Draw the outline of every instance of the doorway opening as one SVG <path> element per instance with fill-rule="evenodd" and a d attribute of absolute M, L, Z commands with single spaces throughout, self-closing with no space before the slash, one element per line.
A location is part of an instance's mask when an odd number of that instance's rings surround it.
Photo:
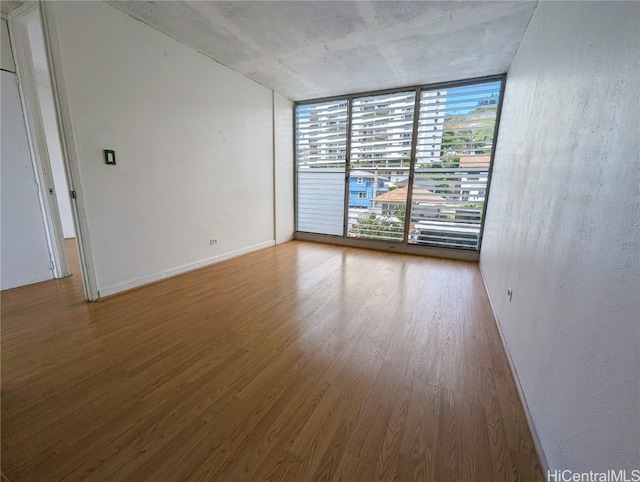
<path fill-rule="evenodd" d="M 84 254 L 73 180 L 61 124 L 60 104 L 51 65 L 51 51 L 46 33 L 40 3 L 29 2 L 9 16 L 10 37 L 19 84 L 20 96 L 24 114 L 38 194 L 53 276 L 57 279 L 73 275 L 82 277 L 86 300 L 98 299 L 87 276 L 87 265 Z"/>

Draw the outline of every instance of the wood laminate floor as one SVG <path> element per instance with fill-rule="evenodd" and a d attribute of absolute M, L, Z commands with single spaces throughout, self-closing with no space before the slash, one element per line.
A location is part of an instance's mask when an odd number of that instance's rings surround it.
<path fill-rule="evenodd" d="M 80 275 L 2 292 L 2 426 L 2 470 L 11 481 L 102 480 L 158 481 L 257 480 L 311 481 L 316 480 L 372 481 L 377 480 L 470 481 L 543 480 L 541 469 L 476 264 L 293 241 L 94 303 L 84 303 Z"/>

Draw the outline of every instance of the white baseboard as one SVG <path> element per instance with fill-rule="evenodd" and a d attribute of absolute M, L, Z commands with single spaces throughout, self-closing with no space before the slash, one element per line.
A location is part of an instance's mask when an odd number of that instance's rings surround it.
<path fill-rule="evenodd" d="M 276 245 L 284 244 L 285 243 L 294 240 L 294 237 L 293 232 L 292 234 L 282 238 L 276 239 Z"/>
<path fill-rule="evenodd" d="M 275 241 L 268 241 L 230 252 L 174 268 L 133 280 L 104 287 L 99 289 L 99 297 L 102 298 L 116 294 L 136 288 L 179 275 L 201 268 L 224 261 L 255 251 L 275 246 Z"/>
<path fill-rule="evenodd" d="M 518 393 L 520 401 L 524 411 L 527 422 L 533 441 L 541 466 L 545 478 L 549 471 L 549 465 L 543 448 L 522 387 L 515 365 L 505 338 L 499 318 L 497 315 L 483 272 L 479 263 L 479 268 L 485 291 L 489 300 L 490 305 L 503 347 L 505 351 L 509 365 Z"/>

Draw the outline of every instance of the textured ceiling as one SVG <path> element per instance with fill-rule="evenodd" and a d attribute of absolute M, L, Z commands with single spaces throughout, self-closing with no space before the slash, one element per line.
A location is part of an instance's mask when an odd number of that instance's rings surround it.
<path fill-rule="evenodd" d="M 106 2 L 211 58 L 294 100 L 300 100 L 374 90 L 471 78 L 506 72 L 538 2 L 533 1 L 463 2 L 406 1 L 133 1 Z M 2 0 L 2 10 L 6 12 L 23 2 Z"/>
<path fill-rule="evenodd" d="M 513 58 L 537 3 L 520 1 L 510 2 L 342 1 L 170 1 L 166 2 L 108 1 L 115 7 L 194 48 L 213 59 L 294 100 L 308 99 L 364 91 L 477 77 L 505 72 Z"/>

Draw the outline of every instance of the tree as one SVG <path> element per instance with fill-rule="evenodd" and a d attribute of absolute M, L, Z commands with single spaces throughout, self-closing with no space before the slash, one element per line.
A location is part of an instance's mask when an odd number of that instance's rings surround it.
<path fill-rule="evenodd" d="M 441 147 L 441 157 L 443 161 L 448 161 L 461 153 L 467 154 L 468 153 L 474 154 L 481 153 L 485 154 L 491 152 L 486 147 L 493 136 L 493 129 L 495 122 L 495 112 L 497 108 L 493 99 L 488 99 L 476 108 L 465 115 L 450 117 L 444 119 L 444 128 Z"/>
<path fill-rule="evenodd" d="M 398 218 L 399 219 L 405 219 L 406 211 L 406 204 L 402 202 L 397 208 L 394 213 L 394 216 Z"/>
<path fill-rule="evenodd" d="M 372 213 L 368 218 L 363 219 L 359 219 L 357 223 L 350 230 L 350 234 L 356 237 L 374 239 L 382 237 L 402 240 L 404 233 L 403 222 L 395 221 L 388 217 L 379 217 Z"/>

